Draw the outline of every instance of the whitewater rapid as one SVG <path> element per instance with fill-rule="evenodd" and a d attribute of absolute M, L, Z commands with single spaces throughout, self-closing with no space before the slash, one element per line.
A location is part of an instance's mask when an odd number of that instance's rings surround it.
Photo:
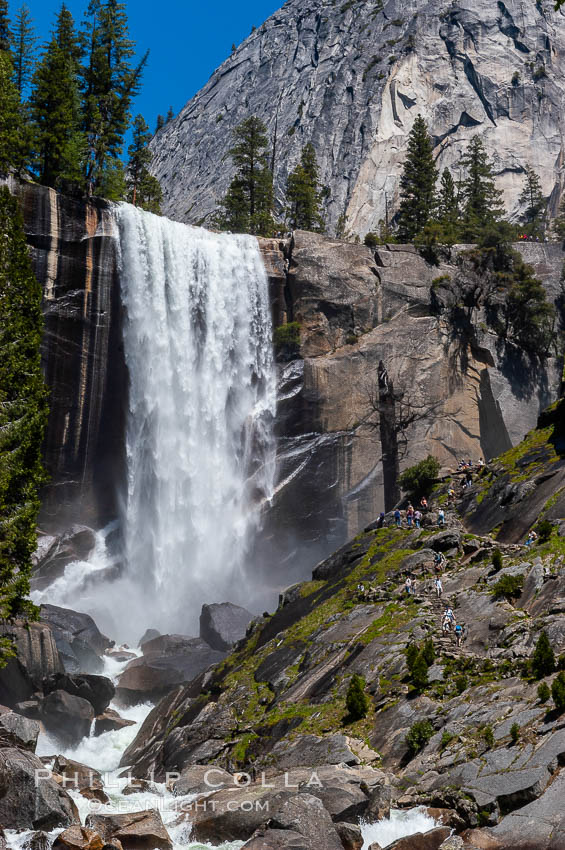
<path fill-rule="evenodd" d="M 273 432 L 276 398 L 276 385 L 268 282 L 257 240 L 245 235 L 218 234 L 157 217 L 125 203 L 115 206 L 119 251 L 119 270 L 123 316 L 123 343 L 129 383 L 126 404 L 126 481 L 123 490 L 121 524 L 124 546 L 118 557 L 106 550 L 104 533 L 98 535 L 97 550 L 89 561 L 68 565 L 64 575 L 42 593 L 35 593 L 33 599 L 89 612 L 103 630 L 115 635 L 122 641 L 136 642 L 147 626 L 163 632 L 198 633 L 198 616 L 203 603 L 231 601 L 256 609 L 264 602 L 262 582 L 254 579 L 254 566 L 248 563 L 250 550 L 264 509 L 274 490 L 275 454 Z M 122 577 L 109 583 L 104 579 L 106 566 L 114 567 L 118 559 Z"/>

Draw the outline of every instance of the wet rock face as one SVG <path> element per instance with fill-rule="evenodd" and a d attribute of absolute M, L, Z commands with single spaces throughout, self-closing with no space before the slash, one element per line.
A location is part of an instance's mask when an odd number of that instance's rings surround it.
<path fill-rule="evenodd" d="M 245 636 L 246 630 L 254 615 L 242 607 L 229 603 L 219 603 L 203 606 L 200 618 L 200 637 L 214 649 L 221 652 L 229 651 L 234 644 Z"/>
<path fill-rule="evenodd" d="M 10 659 L 7 665 L 0 670 L 0 704 L 13 708 L 19 703 L 29 700 L 34 693 L 41 689 L 44 678 L 62 672 L 62 664 L 52 632 L 48 626 L 40 623 L 30 623 L 3 627 L 2 633 L 12 638 L 17 652 L 17 657 Z"/>
<path fill-rule="evenodd" d="M 564 72 L 559 58 L 565 46 L 561 17 L 553 8 L 511 0 L 501 3 L 467 0 L 442 10 L 430 0 L 345 3 L 290 0 L 250 35 L 212 75 L 208 83 L 152 141 L 153 169 L 164 190 L 166 215 L 192 223 L 208 219 L 235 172 L 227 153 L 232 143 L 231 130 L 249 114 L 261 117 L 276 140 L 275 195 L 281 203 L 287 178 L 307 141 L 315 145 L 323 183 L 331 189 L 326 211 L 332 232 L 340 216 L 347 214 L 347 229 L 361 235 L 378 228 L 378 221 L 395 210 L 398 200 L 398 181 L 411 127 L 418 112 L 429 122 L 439 169 L 456 165 L 470 138 L 479 132 L 492 156 L 508 208 L 515 211 L 522 184 L 523 170 L 534 149 L 544 192 L 555 210 L 561 186 L 559 175 L 565 92 Z"/>
<path fill-rule="evenodd" d="M 116 235 L 108 204 L 102 201 L 88 203 L 67 197 L 41 186 L 15 183 L 10 187 L 20 197 L 25 228 L 35 273 L 44 290 L 43 309 L 45 320 L 42 354 L 46 379 L 50 392 L 50 413 L 47 433 L 45 462 L 51 480 L 44 492 L 41 526 L 44 531 L 57 531 L 73 522 L 85 522 L 97 528 L 116 515 L 112 495 L 115 491 L 116 475 L 122 464 L 123 402 L 126 383 L 119 322 L 120 304 L 116 268 Z"/>
<path fill-rule="evenodd" d="M 34 754 L 21 750 L 9 748 L 0 750 L 0 821 L 5 829 L 41 829 L 49 831 L 57 827 L 65 827 L 78 820 L 78 813 L 75 805 L 69 795 L 52 779 L 46 776 L 42 762 Z M 36 782 L 36 776 L 46 777 Z"/>
<path fill-rule="evenodd" d="M 66 672 L 73 673 L 81 672 L 98 673 L 103 667 L 102 657 L 107 649 L 113 646 L 113 642 L 101 633 L 90 615 L 53 605 L 41 605 L 40 620 L 49 627 L 52 633 Z"/>
<path fill-rule="evenodd" d="M 398 463 L 400 471 L 431 453 L 447 468 L 461 458 L 492 458 L 519 442 L 527 431 L 535 426 L 540 411 L 558 396 L 562 372 L 555 358 L 539 363 L 511 345 L 505 345 L 490 331 L 482 310 L 476 310 L 471 337 L 462 342 L 450 322 L 446 306 L 455 279 L 466 278 L 458 259 L 465 246 L 458 246 L 436 266 L 429 263 L 410 245 L 387 245 L 372 251 L 366 247 L 298 231 L 281 247 L 281 263 L 274 264 L 272 240 L 261 240 L 272 277 L 286 258 L 285 319 L 300 323 L 300 359 L 279 364 L 277 424 L 279 480 L 273 508 L 266 518 L 262 562 L 279 564 L 284 552 L 288 583 L 303 578 L 306 567 L 328 555 L 396 501 L 390 485 L 390 470 L 383 459 L 390 455 L 386 420 L 372 409 L 379 396 L 379 362 L 386 368 L 386 378 L 416 414 L 411 425 L 398 435 Z M 543 282 L 550 300 L 557 301 L 561 290 L 559 277 L 564 255 L 559 244 L 517 243 L 516 247 Z M 269 549 L 270 538 L 277 544 Z"/>

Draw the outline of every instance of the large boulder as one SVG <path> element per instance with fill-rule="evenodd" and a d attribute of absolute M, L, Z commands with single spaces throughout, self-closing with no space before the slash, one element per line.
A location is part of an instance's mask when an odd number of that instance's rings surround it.
<path fill-rule="evenodd" d="M 144 656 L 130 662 L 120 677 L 116 693 L 118 701 L 125 706 L 147 701 L 156 701 L 179 684 L 190 682 L 200 673 L 223 659 L 226 655 L 212 649 L 202 639 L 179 636 L 161 636 L 143 645 Z M 151 644 L 160 648 L 150 652 Z"/>
<path fill-rule="evenodd" d="M 214 649 L 223 652 L 229 651 L 236 642 L 244 637 L 248 626 L 254 616 L 244 608 L 230 603 L 224 603 L 204 604 L 200 616 L 200 637 Z"/>
<path fill-rule="evenodd" d="M 38 542 L 38 548 L 33 559 L 34 563 L 32 590 L 43 590 L 56 579 L 63 575 L 66 566 L 75 561 L 83 561 L 87 559 L 95 547 L 95 534 L 88 526 L 74 525 L 59 537 L 46 536 Z"/>
<path fill-rule="evenodd" d="M 44 693 L 48 694 L 56 690 L 62 690 L 71 695 L 79 697 L 90 702 L 96 715 L 103 714 L 109 705 L 115 694 L 115 687 L 111 680 L 105 677 L 91 674 L 76 675 L 78 674 L 59 673 L 46 679 L 43 686 Z"/>
<path fill-rule="evenodd" d="M 36 745 L 40 730 L 39 723 L 13 711 L 3 706 L 0 706 L 0 748 L 15 747 L 35 752 Z"/>
<path fill-rule="evenodd" d="M 103 667 L 102 657 L 107 649 L 114 645 L 112 641 L 101 633 L 90 615 L 52 605 L 42 605 L 40 615 L 41 621 L 50 625 L 66 671 L 71 673 L 80 672 L 99 673 Z"/>
<path fill-rule="evenodd" d="M 193 840 L 211 843 L 215 845 L 225 842 L 248 839 L 278 811 L 282 804 L 288 797 L 293 796 L 293 792 L 267 788 L 258 783 L 247 787 L 231 787 L 220 790 L 204 798 L 198 798 L 192 805 L 190 816 Z"/>
<path fill-rule="evenodd" d="M 343 845 L 330 816 L 319 799 L 309 794 L 300 794 L 285 800 L 280 807 L 269 819 L 269 827 L 295 831 L 306 839 L 306 844 L 316 848 L 316 850 L 343 850 Z"/>
<path fill-rule="evenodd" d="M 293 741 L 282 740 L 275 745 L 269 756 L 269 763 L 280 769 L 288 769 L 303 766 L 316 766 L 330 764 L 336 765 L 343 763 L 350 765 L 359 764 L 360 759 L 352 750 L 345 735 L 337 733 L 332 735 L 321 737 L 313 735 L 299 735 Z"/>
<path fill-rule="evenodd" d="M 451 834 L 452 830 L 448 827 L 438 827 L 425 833 L 417 833 L 401 838 L 387 846 L 387 850 L 438 850 L 443 843 Z"/>
<path fill-rule="evenodd" d="M 68 745 L 74 745 L 78 743 L 85 737 L 89 736 L 91 727 L 95 716 L 94 710 L 90 702 L 80 697 L 71 695 L 62 690 L 56 690 L 47 695 L 43 703 L 42 710 L 42 718 L 48 731 L 59 740 Z"/>
<path fill-rule="evenodd" d="M 41 688 L 44 678 L 62 671 L 63 667 L 55 641 L 49 626 L 41 623 L 17 623 L 0 627 L 0 635 L 12 639 L 16 652 L 16 657 L 10 659 L 6 667 L 0 669 L 0 704 L 13 708 L 19 703 L 30 699 L 33 694 Z"/>
<path fill-rule="evenodd" d="M 55 840 L 53 844 L 53 850 L 103 850 L 104 842 L 98 834 L 93 830 L 76 824 L 63 831 Z"/>
<path fill-rule="evenodd" d="M 120 842 L 125 850 L 172 850 L 173 844 L 169 835 L 163 824 L 161 817 L 158 811 L 152 809 L 145 811 L 125 814 L 109 815 L 89 814 L 85 826 L 97 832 L 103 839 L 105 843 L 113 843 L 116 839 Z"/>
<path fill-rule="evenodd" d="M 211 765 L 191 765 L 183 770 L 179 779 L 175 781 L 173 788 L 174 794 L 178 796 L 183 796 L 191 794 L 202 794 L 214 791 L 224 787 L 237 787 L 236 779 L 233 775 L 218 767 Z"/>
<path fill-rule="evenodd" d="M 54 761 L 52 770 L 54 774 L 63 779 L 63 786 L 68 790 L 78 791 L 85 799 L 97 800 L 102 803 L 108 803 L 109 799 L 104 791 L 104 786 L 102 780 L 101 774 L 97 771 L 85 765 L 67 758 L 59 754 Z"/>
<path fill-rule="evenodd" d="M 108 732 L 120 730 L 129 726 L 135 725 L 135 721 L 124 719 L 114 709 L 107 709 L 105 712 L 95 718 L 93 733 L 95 737 Z"/>
<path fill-rule="evenodd" d="M 78 821 L 78 812 L 74 803 L 65 790 L 53 779 L 41 761 L 33 753 L 13 748 L 0 749 L 0 822 L 5 828 L 18 830 L 39 829 L 49 831 L 57 827 L 64 827 Z"/>
<path fill-rule="evenodd" d="M 250 840 L 244 844 L 242 850 L 310 850 L 310 845 L 307 845 L 304 837 L 295 831 L 266 828 L 258 829 Z"/>

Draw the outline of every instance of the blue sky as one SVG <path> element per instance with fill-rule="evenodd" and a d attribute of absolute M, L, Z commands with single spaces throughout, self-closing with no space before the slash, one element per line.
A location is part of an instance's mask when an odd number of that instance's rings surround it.
<path fill-rule="evenodd" d="M 150 127 L 154 129 L 157 113 L 165 114 L 171 104 L 176 114 L 207 80 L 215 68 L 229 55 L 232 43 L 238 44 L 250 33 L 252 25 L 258 26 L 282 5 L 285 0 L 240 0 L 239 4 L 226 0 L 156 0 L 126 0 L 131 35 L 141 55 L 148 48 L 151 52 L 142 90 L 132 110 L 142 113 Z M 42 43 L 48 37 L 55 15 L 61 6 L 61 0 L 26 0 Z M 65 0 L 77 22 L 82 22 L 88 0 Z M 9 0 L 11 17 L 21 4 L 20 0 Z"/>

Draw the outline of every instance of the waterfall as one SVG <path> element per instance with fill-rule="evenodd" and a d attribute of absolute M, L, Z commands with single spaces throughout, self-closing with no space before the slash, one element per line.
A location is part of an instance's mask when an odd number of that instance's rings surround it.
<path fill-rule="evenodd" d="M 123 203 L 115 207 L 118 241 L 118 259 L 123 312 L 123 344 L 129 379 L 125 438 L 127 478 L 121 500 L 123 552 L 106 542 L 116 537 L 112 526 L 98 534 L 95 552 L 87 562 L 73 562 L 50 586 L 32 594 L 36 603 L 46 602 L 90 613 L 102 629 L 127 642 L 137 641 L 148 626 L 167 633 L 198 634 L 198 617 L 203 603 L 232 601 L 254 610 L 275 600 L 267 596 L 257 564 L 248 563 L 263 509 L 273 493 L 275 456 L 272 429 L 275 411 L 276 391 L 268 283 L 257 241 L 251 236 L 216 234 L 150 214 Z"/>
<path fill-rule="evenodd" d="M 119 264 L 124 317 L 124 349 L 129 378 L 129 398 L 127 418 L 127 492 L 123 510 L 126 574 L 138 603 L 144 610 L 144 623 L 162 630 L 186 633 L 194 628 L 202 603 L 227 600 L 246 604 L 254 594 L 244 565 L 263 504 L 272 496 L 274 473 L 274 447 L 272 425 L 275 409 L 275 380 L 268 284 L 257 241 L 253 237 L 213 233 L 158 217 L 123 203 L 116 212 L 120 236 Z"/>

